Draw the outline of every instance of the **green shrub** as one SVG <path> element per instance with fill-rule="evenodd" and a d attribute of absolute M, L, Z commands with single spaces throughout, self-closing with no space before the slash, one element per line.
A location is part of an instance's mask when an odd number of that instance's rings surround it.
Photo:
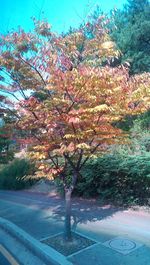
<path fill-rule="evenodd" d="M 120 204 L 140 203 L 142 204 L 146 202 L 150 196 L 150 154 L 147 152 L 140 156 L 134 155 L 129 155 L 113 154 L 105 155 L 95 160 L 90 160 L 85 166 L 82 171 L 82 178 L 79 178 L 75 191 L 75 194 L 82 196 L 89 197 L 96 197 L 102 200 L 107 200 L 112 202 L 116 202 Z"/>
<path fill-rule="evenodd" d="M 17 190 L 22 189 L 28 187 L 32 185 L 34 181 L 30 178 L 26 177 L 29 175 L 33 175 L 35 171 L 35 166 L 29 161 L 25 159 L 20 159 L 22 160 L 16 159 L 14 161 L 9 164 L 4 166 L 0 171 L 0 189 L 6 189 Z"/>

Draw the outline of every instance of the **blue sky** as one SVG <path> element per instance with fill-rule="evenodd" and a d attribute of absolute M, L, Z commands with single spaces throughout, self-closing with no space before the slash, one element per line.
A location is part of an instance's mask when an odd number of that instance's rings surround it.
<path fill-rule="evenodd" d="M 104 0 L 100 1 L 90 0 L 34 0 L 0 0 L 0 6 L 1 10 L 0 19 L 0 32 L 5 33 L 12 28 L 16 29 L 19 24 L 21 26 L 27 30 L 32 28 L 32 24 L 31 17 L 33 16 L 40 19 L 43 17 L 47 18 L 51 25 L 54 31 L 60 32 L 65 31 L 71 26 L 76 26 L 80 24 L 85 17 L 97 4 L 100 5 L 103 11 L 108 11 L 114 7 L 121 8 L 126 1 L 127 0 Z"/>

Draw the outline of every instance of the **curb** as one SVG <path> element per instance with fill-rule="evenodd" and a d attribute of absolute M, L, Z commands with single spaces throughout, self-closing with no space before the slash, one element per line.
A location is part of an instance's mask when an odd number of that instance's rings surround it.
<path fill-rule="evenodd" d="M 25 232 L 25 231 L 18 227 L 14 224 L 7 220 L 0 217 L 0 228 L 14 238 L 25 247 L 34 255 L 38 257 L 39 259 L 47 265 L 72 265 L 72 263 L 67 260 L 64 256 L 52 248 L 41 243 L 31 236 Z M 8 250 L 8 245 L 7 248 Z"/>

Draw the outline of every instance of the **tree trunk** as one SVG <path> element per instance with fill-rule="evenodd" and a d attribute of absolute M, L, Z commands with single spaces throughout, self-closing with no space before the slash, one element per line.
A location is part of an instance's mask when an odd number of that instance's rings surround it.
<path fill-rule="evenodd" d="M 65 214 L 65 226 L 64 237 L 65 241 L 70 241 L 72 240 L 71 227 L 71 197 L 72 191 L 71 189 L 67 189 L 66 191 L 65 189 L 65 199 L 66 207 L 65 211 L 66 209 Z"/>
<path fill-rule="evenodd" d="M 75 186 L 77 179 L 77 172 L 74 172 L 73 176 L 72 177 L 72 182 L 70 186 L 70 187 L 67 188 L 66 186 L 65 191 L 65 201 L 66 205 L 65 218 L 64 237 L 65 241 L 72 241 L 71 224 L 71 196 Z"/>

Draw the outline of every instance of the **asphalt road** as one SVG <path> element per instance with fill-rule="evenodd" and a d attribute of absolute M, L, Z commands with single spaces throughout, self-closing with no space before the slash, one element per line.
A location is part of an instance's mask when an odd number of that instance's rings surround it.
<path fill-rule="evenodd" d="M 72 206 L 72 225 L 73 229 L 86 235 L 96 240 L 106 241 L 111 236 L 125 236 L 150 246 L 150 213 L 143 210 L 135 211 L 128 209 L 115 208 L 108 205 L 102 207 L 94 201 L 83 200 L 79 199 L 73 199 Z M 17 225 L 36 238 L 41 239 L 51 236 L 60 232 L 63 230 L 64 216 L 64 201 L 60 197 L 20 191 L 21 192 L 0 191 L 0 216 L 9 220 Z"/>
<path fill-rule="evenodd" d="M 91 201 L 73 198 L 72 203 L 72 227 L 75 231 L 79 232 L 97 242 L 93 246 L 82 251 L 82 250 L 67 258 L 74 264 L 79 265 L 91 265 L 95 264 L 108 265 L 150 265 L 150 212 L 143 210 L 142 208 L 136 211 L 130 209 L 116 208 L 109 205 L 101 206 L 94 200 Z M 63 231 L 65 207 L 64 200 L 57 196 L 53 196 L 27 192 L 23 191 L 18 192 L 0 191 L 0 216 L 9 220 L 23 229 L 37 239 L 40 240 L 47 238 Z M 118 237 L 126 239 L 136 246 L 135 250 L 131 253 L 127 255 L 124 255 L 113 250 L 105 246 L 109 241 L 114 242 Z M 4 263 L 0 262 L 0 265 L 8 265 L 3 257 Z"/>
<path fill-rule="evenodd" d="M 35 196 L 35 195 L 22 192 L 0 192 L 0 216 L 12 222 L 17 225 L 36 238 L 39 239 L 43 238 L 47 236 L 55 234 L 58 230 L 58 232 L 62 231 L 62 223 L 61 218 L 54 218 L 53 212 L 54 212 L 60 204 L 63 208 L 63 204 L 59 198 L 53 198 L 49 199 L 48 197 L 44 196 L 44 198 L 39 196 Z"/>

